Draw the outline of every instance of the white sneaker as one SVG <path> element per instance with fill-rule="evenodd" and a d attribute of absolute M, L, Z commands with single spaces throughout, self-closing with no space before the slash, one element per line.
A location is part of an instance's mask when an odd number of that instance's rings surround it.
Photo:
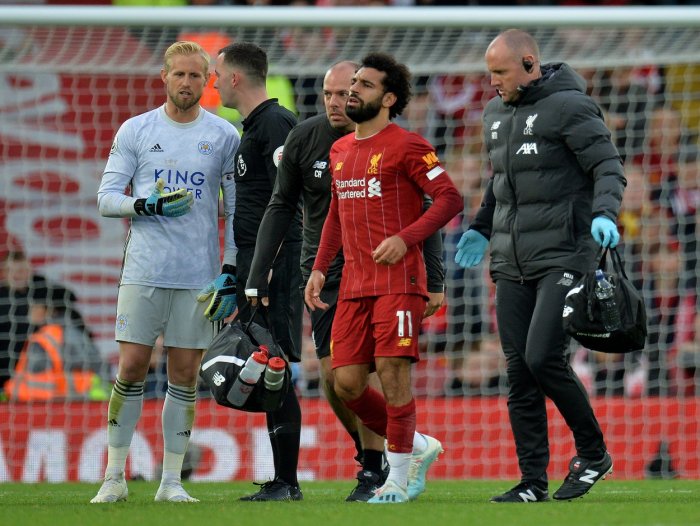
<path fill-rule="evenodd" d="M 409 501 L 409 497 L 406 489 L 401 488 L 397 483 L 392 480 L 387 480 L 384 485 L 374 491 L 374 496 L 367 501 L 368 504 L 386 504 L 405 503 Z"/>
<path fill-rule="evenodd" d="M 103 483 L 97 494 L 89 503 L 108 503 L 121 501 L 125 501 L 128 496 L 128 489 L 123 472 L 121 475 L 113 476 L 114 475 L 105 476 Z"/>
<path fill-rule="evenodd" d="M 444 452 L 441 442 L 430 436 L 422 434 L 427 442 L 427 446 L 423 452 L 419 454 L 415 453 L 411 456 L 408 475 L 408 487 L 407 492 L 410 500 L 414 500 L 425 491 L 426 477 L 427 469 L 437 460 L 439 455 Z"/>
<path fill-rule="evenodd" d="M 157 502 L 200 502 L 199 499 L 190 496 L 179 481 L 174 481 L 168 482 L 162 481 L 154 499 Z"/>

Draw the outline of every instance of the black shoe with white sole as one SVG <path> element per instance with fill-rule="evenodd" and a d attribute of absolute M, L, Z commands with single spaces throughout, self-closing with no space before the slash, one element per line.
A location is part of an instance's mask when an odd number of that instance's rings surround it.
<path fill-rule="evenodd" d="M 595 483 L 602 479 L 605 479 L 608 474 L 612 473 L 613 467 L 612 457 L 606 452 L 603 458 L 597 461 L 588 460 L 577 456 L 572 459 L 569 466 L 569 473 L 561 487 L 554 493 L 553 498 L 557 500 L 568 500 L 577 498 L 586 494 Z"/>
<path fill-rule="evenodd" d="M 548 490 L 529 482 L 522 482 L 510 490 L 500 495 L 495 496 L 490 499 L 490 502 L 499 503 L 518 503 L 541 502 L 548 501 L 549 499 Z"/>

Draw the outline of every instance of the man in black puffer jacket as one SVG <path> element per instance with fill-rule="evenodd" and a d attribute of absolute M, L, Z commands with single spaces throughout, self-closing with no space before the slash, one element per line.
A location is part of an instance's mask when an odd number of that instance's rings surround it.
<path fill-rule="evenodd" d="M 554 494 L 555 499 L 566 500 L 582 496 L 598 481 L 612 471 L 612 462 L 586 392 L 565 358 L 568 342 L 561 320 L 565 296 L 577 279 L 594 265 L 596 245 L 614 247 L 619 241 L 616 221 L 626 183 L 621 161 L 598 106 L 585 92 L 585 81 L 564 63 L 540 65 L 538 45 L 530 34 L 513 28 L 498 35 L 487 48 L 485 59 L 498 95 L 488 103 L 483 114 L 484 141 L 490 156 L 493 171 L 478 214 L 459 242 L 455 261 L 465 268 L 479 264 L 490 240 L 491 275 L 496 284 L 496 309 L 499 334 L 506 359 L 509 385 L 508 409 L 521 473 L 521 482 L 511 490 L 490 499 L 494 502 L 534 502 L 548 500 L 548 477 L 549 450 L 545 398 L 553 400 L 573 434 L 577 455 L 572 459 L 565 482 Z"/>

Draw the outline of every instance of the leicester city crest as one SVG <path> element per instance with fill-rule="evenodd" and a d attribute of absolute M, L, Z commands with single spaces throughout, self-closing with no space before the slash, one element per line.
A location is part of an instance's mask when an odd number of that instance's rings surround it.
<path fill-rule="evenodd" d="M 213 146 L 211 142 L 207 141 L 200 141 L 198 145 L 198 149 L 201 154 L 206 155 L 211 155 L 213 152 Z"/>

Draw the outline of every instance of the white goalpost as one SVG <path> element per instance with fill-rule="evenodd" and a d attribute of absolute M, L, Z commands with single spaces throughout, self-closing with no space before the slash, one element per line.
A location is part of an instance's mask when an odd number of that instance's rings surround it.
<path fill-rule="evenodd" d="M 71 290 L 103 360 L 113 371 L 117 352 L 114 333 L 117 288 L 128 223 L 99 217 L 95 195 L 115 131 L 124 120 L 163 103 L 164 94 L 159 75 L 164 50 L 175 40 L 197 40 L 213 55 L 231 40 L 251 40 L 267 50 L 270 64 L 269 92 L 304 119 L 321 111 L 321 76 L 334 61 L 360 58 L 371 51 L 387 51 L 408 65 L 413 75 L 413 98 L 398 123 L 429 138 L 465 197 L 465 214 L 444 229 L 448 305 L 423 325 L 421 362 L 414 368 L 420 427 L 441 439 L 447 452 L 433 470 L 437 478 L 518 478 L 507 413 L 505 372 L 493 320 L 493 288 L 485 266 L 464 272 L 452 262 L 459 235 L 478 207 L 489 164 L 481 148 L 481 109 L 493 95 L 482 57 L 487 45 L 497 33 L 512 26 L 529 30 L 538 41 L 543 62 L 567 62 L 587 80 L 589 93 L 600 104 L 625 164 L 628 183 L 620 219 L 628 274 L 644 291 L 650 318 L 650 339 L 645 351 L 623 356 L 605 356 L 571 345 L 571 360 L 592 397 L 621 478 L 674 475 L 650 469 L 662 445 L 680 476 L 700 479 L 698 415 L 700 411 L 700 325 L 698 319 L 697 223 L 700 205 L 700 7 L 359 8 L 243 7 L 129 8 L 32 5 L 0 8 L 0 257 L 21 249 L 36 272 Z M 105 401 L 60 400 L 28 403 L 0 401 L 0 481 L 97 481 L 103 474 Z M 192 442 L 199 453 L 191 480 L 267 479 L 271 470 L 264 417 L 217 407 L 202 390 Z M 353 446 L 322 397 L 314 352 L 308 348 L 296 375 L 303 416 L 301 480 L 354 477 Z M 130 473 L 153 479 L 161 456 L 158 434 L 163 376 L 157 363 L 142 420 L 135 438 Z M 570 433 L 552 405 L 551 410 L 552 477 L 562 477 L 573 451 Z M 240 115 L 221 106 L 215 88 L 208 86 L 201 105 L 239 125 Z M 0 347 L 11 340 L 8 300 L 0 298 Z M 0 376 L 12 367 L 14 356 L 0 363 Z"/>

